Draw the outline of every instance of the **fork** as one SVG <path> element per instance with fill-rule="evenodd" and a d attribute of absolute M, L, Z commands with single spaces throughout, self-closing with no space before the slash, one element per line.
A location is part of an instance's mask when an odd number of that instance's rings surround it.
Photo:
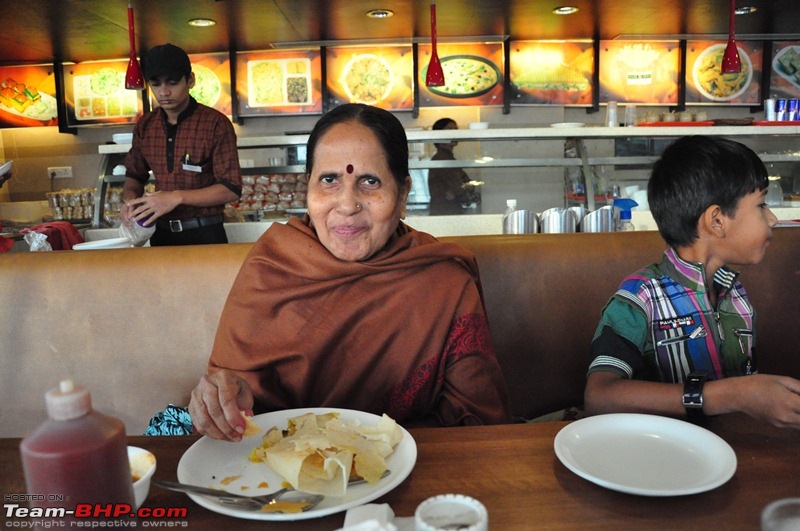
<path fill-rule="evenodd" d="M 270 494 L 253 496 L 248 496 L 231 493 L 225 491 L 180 483 L 160 480 L 153 480 L 153 484 L 166 489 L 181 492 L 192 493 L 214 498 L 224 505 L 235 507 L 243 510 L 254 511 L 283 512 L 278 505 L 275 511 L 270 511 L 267 507 L 275 502 L 288 492 L 293 492 L 294 488 L 283 488 Z M 304 512 L 315 507 L 324 499 L 324 495 L 301 493 L 297 493 L 302 495 L 290 501 L 306 505 L 300 509 Z"/>
<path fill-rule="evenodd" d="M 193 493 L 214 498 L 224 505 L 232 506 L 244 510 L 254 511 L 283 512 L 278 504 L 275 510 L 271 510 L 267 507 L 274 503 L 287 493 L 295 492 L 299 495 L 289 500 L 294 503 L 305 504 L 300 511 L 305 512 L 315 507 L 324 499 L 324 495 L 303 493 L 291 487 L 286 487 L 266 495 L 248 496 L 231 493 L 225 491 L 181 483 L 154 479 L 153 484 L 169 490 L 181 492 Z M 355 476 L 351 476 L 348 486 L 367 482 L 365 479 Z M 390 474 L 390 470 L 385 470 L 380 479 L 382 479 Z"/>

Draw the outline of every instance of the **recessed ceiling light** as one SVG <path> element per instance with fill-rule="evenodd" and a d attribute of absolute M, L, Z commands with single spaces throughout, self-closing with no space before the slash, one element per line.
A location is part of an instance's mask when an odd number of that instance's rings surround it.
<path fill-rule="evenodd" d="M 738 15 L 744 15 L 751 14 L 757 11 L 757 7 L 747 6 L 743 6 L 735 9 L 735 14 Z"/>
<path fill-rule="evenodd" d="M 216 21 L 211 19 L 205 18 L 196 18 L 188 21 L 188 25 L 196 27 L 208 27 L 216 25 Z"/>
<path fill-rule="evenodd" d="M 579 8 L 572 6 L 560 6 L 553 9 L 552 12 L 557 15 L 568 15 L 573 14 L 579 11 Z"/>
<path fill-rule="evenodd" d="M 392 17 L 395 13 L 391 10 L 385 9 L 374 9 L 367 12 L 366 16 L 370 18 L 380 19 Z"/>

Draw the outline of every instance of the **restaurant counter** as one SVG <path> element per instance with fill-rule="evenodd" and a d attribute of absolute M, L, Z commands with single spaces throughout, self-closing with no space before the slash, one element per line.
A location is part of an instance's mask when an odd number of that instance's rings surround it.
<path fill-rule="evenodd" d="M 737 456 L 736 470 L 732 478 L 718 488 L 697 494 L 678 496 L 637 496 L 607 489 L 575 475 L 560 462 L 554 451 L 554 437 L 569 423 L 563 422 L 474 427 L 410 429 L 418 450 L 416 465 L 407 479 L 373 503 L 388 503 L 397 517 L 410 517 L 422 501 L 437 494 L 456 493 L 473 497 L 484 504 L 489 513 L 489 530 L 555 529 L 637 529 L 694 530 L 721 529 L 758 530 L 760 513 L 767 504 L 777 499 L 797 496 L 800 492 L 800 462 L 797 458 L 800 431 L 773 428 L 739 414 L 711 419 L 706 427 L 729 444 Z M 233 518 L 202 508 L 183 494 L 165 490 L 153 485 L 144 508 L 187 508 L 187 515 L 172 519 L 127 518 L 121 522 L 127 525 L 168 525 L 195 530 L 227 529 L 268 531 L 273 530 L 333 531 L 343 525 L 344 513 L 293 522 L 266 522 Z M 196 437 L 154 437 L 134 436 L 128 438 L 129 444 L 152 450 L 157 459 L 156 479 L 176 481 L 178 461 Z M 0 492 L 5 498 L 26 492 L 18 448 L 20 439 L 7 438 L 0 441 Z M 0 518 L 0 529 L 12 529 L 11 518 Z"/>
<path fill-rule="evenodd" d="M 426 232 L 438 237 L 502 234 L 502 226 L 503 214 L 479 214 L 440 216 L 418 215 L 409 214 L 404 222 L 418 230 Z M 284 218 L 251 222 L 226 223 L 225 227 L 230 243 L 247 243 L 256 241 L 261 234 L 275 221 L 285 222 Z M 633 210 L 632 215 L 632 222 L 638 231 L 658 230 L 650 212 Z M 102 228 L 84 230 L 84 236 L 87 241 L 119 237 L 119 230 L 112 228 Z M 775 215 L 781 220 L 789 220 L 800 219 L 800 207 L 774 208 Z"/>

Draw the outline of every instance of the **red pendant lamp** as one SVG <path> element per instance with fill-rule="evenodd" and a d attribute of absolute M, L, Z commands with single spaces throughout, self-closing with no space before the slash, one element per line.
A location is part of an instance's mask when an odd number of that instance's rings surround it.
<path fill-rule="evenodd" d="M 721 73 L 740 73 L 742 69 L 741 62 L 736 43 L 734 34 L 735 16 L 735 0 L 731 0 L 730 5 L 729 38 L 723 57 L 721 67 Z"/>
<path fill-rule="evenodd" d="M 133 9 L 129 1 L 128 10 L 128 20 L 130 48 L 130 57 L 126 73 L 125 82 L 125 88 L 131 90 L 144 90 L 145 86 L 144 77 L 136 54 L 135 41 L 134 22 Z"/>
<path fill-rule="evenodd" d="M 430 5 L 431 27 L 432 50 L 431 59 L 428 66 L 426 76 L 426 86 L 430 87 L 445 86 L 444 73 L 438 56 L 437 49 L 436 13 L 435 0 L 432 0 Z"/>

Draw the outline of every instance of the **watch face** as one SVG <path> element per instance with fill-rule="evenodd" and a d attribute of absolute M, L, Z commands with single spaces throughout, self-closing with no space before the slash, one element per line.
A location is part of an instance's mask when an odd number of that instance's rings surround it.
<path fill-rule="evenodd" d="M 702 390 L 705 379 L 705 375 L 689 374 L 685 380 L 683 398 L 683 405 L 687 408 L 702 408 L 703 401 L 702 396 Z"/>

